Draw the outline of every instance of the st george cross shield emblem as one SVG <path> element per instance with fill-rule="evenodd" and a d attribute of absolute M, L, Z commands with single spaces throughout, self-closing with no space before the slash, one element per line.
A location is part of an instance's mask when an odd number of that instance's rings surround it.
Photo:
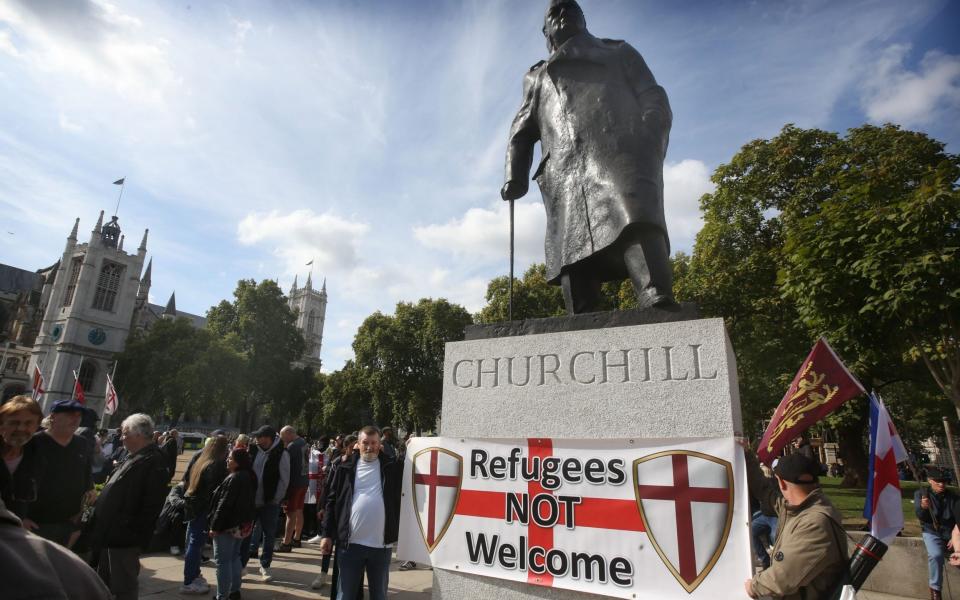
<path fill-rule="evenodd" d="M 413 506 L 423 538 L 429 552 L 433 551 L 440 542 L 453 518 L 459 497 L 462 478 L 462 456 L 443 448 L 431 447 L 420 451 L 413 457 Z"/>
<path fill-rule="evenodd" d="M 642 520 L 649 539 L 665 565 L 688 593 L 692 593 L 707 576 L 721 555 L 728 539 L 733 515 L 734 495 L 733 470 L 729 462 L 699 452 L 676 450 L 657 453 L 633 461 L 634 488 Z"/>

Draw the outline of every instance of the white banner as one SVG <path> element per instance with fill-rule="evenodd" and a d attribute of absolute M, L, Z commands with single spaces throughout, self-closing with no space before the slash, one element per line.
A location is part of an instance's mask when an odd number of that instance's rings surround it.
<path fill-rule="evenodd" d="M 743 582 L 751 576 L 749 513 L 742 451 L 731 438 L 651 440 L 469 439 L 441 438 L 414 438 L 407 449 L 403 489 L 398 558 L 429 564 L 438 568 L 622 598 L 660 600 L 675 598 L 743 599 Z"/>

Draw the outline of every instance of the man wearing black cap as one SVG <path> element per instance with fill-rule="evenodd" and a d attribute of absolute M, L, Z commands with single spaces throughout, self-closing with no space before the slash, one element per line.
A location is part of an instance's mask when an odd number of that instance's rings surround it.
<path fill-rule="evenodd" d="M 49 430 L 38 432 L 31 441 L 37 458 L 37 487 L 36 500 L 28 508 L 29 519 L 39 525 L 36 534 L 68 547 L 79 530 L 80 518 L 84 500 L 93 501 L 92 450 L 87 442 L 75 434 L 79 426 L 85 410 L 84 405 L 74 400 L 62 400 L 54 403 L 51 414 L 51 425 Z"/>
<path fill-rule="evenodd" d="M 269 583 L 273 578 L 269 571 L 271 564 L 279 517 L 280 503 L 284 500 L 290 479 L 290 459 L 274 428 L 264 425 L 254 433 L 255 441 L 254 469 L 258 483 L 255 500 L 257 515 L 255 526 L 248 546 L 241 549 L 243 564 L 256 553 L 262 538 L 263 548 L 259 555 L 261 580 Z"/>
<path fill-rule="evenodd" d="M 922 525 L 922 535 L 928 554 L 928 569 L 930 596 L 932 600 L 940 600 L 941 594 L 946 543 L 949 539 L 956 523 L 956 517 L 953 512 L 954 504 L 960 498 L 945 486 L 951 481 L 950 471 L 932 466 L 926 469 L 926 475 L 930 487 L 918 489 L 914 496 L 914 504 L 915 512 Z"/>
<path fill-rule="evenodd" d="M 818 483 L 820 466 L 818 462 L 800 454 L 792 454 L 775 460 L 773 464 L 774 478 L 763 477 L 756 454 L 748 448 L 745 452 L 749 490 L 765 511 L 775 511 L 779 520 L 778 536 L 771 552 L 772 561 L 770 567 L 745 582 L 746 593 L 752 598 L 768 597 L 789 600 L 815 600 L 826 598 L 832 591 L 847 567 L 848 559 L 841 514 L 824 495 Z"/>

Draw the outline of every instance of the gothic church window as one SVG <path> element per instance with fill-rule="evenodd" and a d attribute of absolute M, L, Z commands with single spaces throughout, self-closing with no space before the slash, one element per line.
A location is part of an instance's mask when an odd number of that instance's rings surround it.
<path fill-rule="evenodd" d="M 96 374 L 97 369 L 94 363 L 89 361 L 84 361 L 80 368 L 78 376 L 79 383 L 85 392 L 89 392 L 92 388 L 93 384 L 93 380 Z"/>
<path fill-rule="evenodd" d="M 15 372 L 19 369 L 19 358 L 9 358 L 6 365 L 4 370 Z"/>
<path fill-rule="evenodd" d="M 82 262 L 82 257 L 77 257 L 72 260 L 70 273 L 67 286 L 66 293 L 62 306 L 65 307 L 71 306 L 75 291 Z"/>
<path fill-rule="evenodd" d="M 104 261 L 97 283 L 93 304 L 94 309 L 109 311 L 113 311 L 115 301 L 117 296 L 124 267 L 120 264 Z"/>
<path fill-rule="evenodd" d="M 308 317 L 308 324 L 307 331 L 312 334 L 316 332 L 316 324 L 317 320 L 315 310 L 310 310 Z"/>

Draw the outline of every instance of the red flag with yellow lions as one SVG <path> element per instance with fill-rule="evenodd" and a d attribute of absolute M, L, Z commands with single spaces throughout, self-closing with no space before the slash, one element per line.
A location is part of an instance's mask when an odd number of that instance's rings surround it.
<path fill-rule="evenodd" d="M 824 338 L 820 338 L 804 362 L 774 414 L 757 450 L 757 455 L 762 462 L 769 465 L 789 442 L 797 437 L 805 430 L 838 408 L 842 403 L 865 392 L 864 388 L 848 370 Z"/>

